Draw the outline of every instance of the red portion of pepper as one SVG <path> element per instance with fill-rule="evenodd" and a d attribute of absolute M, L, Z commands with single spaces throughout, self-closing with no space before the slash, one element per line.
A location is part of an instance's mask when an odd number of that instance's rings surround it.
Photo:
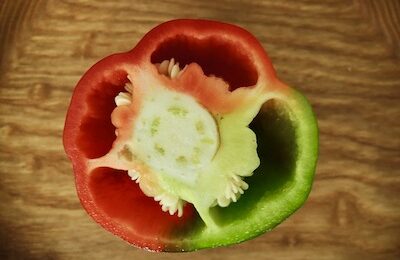
<path fill-rule="evenodd" d="M 108 217 L 112 219 L 118 220 L 120 227 L 131 233 L 141 237 L 144 241 L 134 241 L 144 247 L 151 247 L 148 245 L 155 245 L 160 246 L 155 243 L 157 237 L 169 236 L 173 229 L 179 230 L 184 228 L 193 218 L 194 211 L 191 205 L 188 203 L 184 209 L 184 213 L 182 219 L 175 215 L 171 215 L 160 210 L 160 206 L 153 198 L 145 196 L 137 184 L 130 179 L 126 172 L 105 168 L 99 168 L 91 173 L 92 177 L 89 181 L 89 188 L 96 205 L 101 205 L 101 210 L 107 213 Z M 146 237 L 142 236 L 146 233 Z M 147 237 L 149 241 L 145 241 Z"/>

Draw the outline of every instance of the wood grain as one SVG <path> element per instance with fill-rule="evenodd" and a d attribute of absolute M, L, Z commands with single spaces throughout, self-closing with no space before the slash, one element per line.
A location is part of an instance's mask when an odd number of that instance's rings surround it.
<path fill-rule="evenodd" d="M 100 1 L 2 0 L 0 6 L 0 255 L 2 259 L 278 259 L 400 259 L 400 18 L 400 2 L 396 0 L 375 1 L 371 0 L 306 0 L 294 1 L 256 0 L 186 1 L 182 0 L 148 1 Z M 89 218 L 81 207 L 75 192 L 71 165 L 64 154 L 61 139 L 65 115 L 73 88 L 83 72 L 99 59 L 111 53 L 128 50 L 150 29 L 160 22 L 179 17 L 192 17 L 214 19 L 234 23 L 246 28 L 259 38 L 268 52 L 281 79 L 304 92 L 311 102 L 316 112 L 320 128 L 320 156 L 315 183 L 311 196 L 303 208 L 273 231 L 254 240 L 235 246 L 186 254 L 153 254 L 131 247 L 103 230 Z"/>

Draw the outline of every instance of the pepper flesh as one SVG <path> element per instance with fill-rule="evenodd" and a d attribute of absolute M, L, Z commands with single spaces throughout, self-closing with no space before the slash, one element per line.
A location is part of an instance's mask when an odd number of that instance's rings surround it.
<path fill-rule="evenodd" d="M 310 190 L 316 161 L 317 149 L 317 132 L 316 123 L 309 105 L 301 95 L 278 80 L 264 51 L 256 39 L 247 32 L 235 26 L 216 22 L 197 20 L 176 20 L 160 25 L 147 34 L 133 50 L 127 53 L 114 55 L 104 59 L 89 70 L 77 85 L 68 114 L 64 134 L 64 144 L 67 152 L 73 163 L 78 193 L 84 207 L 95 220 L 108 230 L 137 246 L 157 251 L 186 251 L 235 243 L 251 238 L 275 226 L 296 210 L 305 200 Z M 246 87 L 259 90 L 257 97 L 264 97 L 252 114 L 267 115 L 272 124 L 283 124 L 284 132 L 288 132 L 288 146 L 293 147 L 294 152 L 290 152 L 286 165 L 270 161 L 275 170 L 262 162 L 269 159 L 261 157 L 261 165 L 256 170 L 256 174 L 248 179 L 250 187 L 238 202 L 226 208 L 216 207 L 206 214 L 215 225 L 210 227 L 202 224 L 190 204 L 184 205 L 181 218 L 164 213 L 153 199 L 146 197 L 126 173 L 112 170 L 103 166 L 119 169 L 127 169 L 124 165 L 118 164 L 117 153 L 102 160 L 96 160 L 117 146 L 112 146 L 115 129 L 105 119 L 115 107 L 111 103 L 127 82 L 127 75 L 142 75 L 145 81 L 148 74 L 158 74 L 155 64 L 172 57 L 176 58 L 183 66 L 195 62 L 201 66 L 192 65 L 192 69 L 199 72 L 203 69 L 207 77 L 213 80 L 223 79 L 233 94 L 246 92 Z M 208 111 L 230 109 L 242 100 L 242 95 L 236 95 L 222 103 L 217 98 L 227 90 L 223 88 L 208 88 L 200 92 L 188 86 L 182 91 L 196 97 L 200 100 L 206 100 Z M 118 138 L 123 141 L 130 133 L 129 129 L 120 128 L 133 113 L 122 106 L 113 112 L 113 123 L 118 129 Z M 273 136 L 279 130 L 267 125 L 260 124 L 261 128 L 266 129 L 266 136 Z M 199 79 L 193 78 L 178 77 L 175 79 L 195 83 Z M 259 154 L 265 154 L 263 147 L 258 146 Z M 96 105 L 101 99 L 107 104 L 102 106 Z M 265 142 L 280 149 L 274 142 Z M 129 156 L 129 152 L 120 147 L 124 154 Z M 261 136 L 257 135 L 257 141 L 263 143 Z M 252 123 L 252 116 L 244 125 Z M 280 122 L 275 122 L 272 118 L 280 118 Z M 254 102 L 253 98 L 245 98 L 250 102 Z M 268 111 L 264 113 L 264 107 L 270 107 Z M 93 128 L 100 129 L 93 134 Z M 130 176 L 137 176 L 133 171 Z M 147 220 L 150 215 L 153 219 Z M 283 138 L 282 143 L 287 144 Z M 213 60 L 207 57 L 217 58 Z M 225 62 L 225 66 L 219 66 Z"/>

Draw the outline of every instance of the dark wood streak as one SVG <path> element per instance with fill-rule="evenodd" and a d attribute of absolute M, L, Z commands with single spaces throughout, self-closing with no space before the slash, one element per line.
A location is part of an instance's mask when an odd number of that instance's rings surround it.
<path fill-rule="evenodd" d="M 374 24 L 376 29 L 380 31 L 380 32 L 388 43 L 392 52 L 399 58 L 400 56 L 400 16 L 400 5 L 399 1 L 393 0 L 383 0 L 378 2 L 371 0 L 356 0 L 357 5 L 365 16 L 369 18 Z"/>
<path fill-rule="evenodd" d="M 229 0 L 213 1 L 157 0 L 153 1 L 37 0 L 2 0 L 0 4 L 0 259 L 221 259 L 279 259 L 400 259 L 400 120 L 400 0 L 280 0 Z M 267 50 L 281 80 L 305 93 L 313 106 L 320 125 L 320 156 L 315 182 L 309 199 L 299 211 L 270 233 L 239 245 L 187 254 L 154 254 L 133 248 L 107 233 L 90 219 L 81 207 L 75 189 L 72 167 L 63 150 L 62 141 L 63 124 L 73 88 L 83 73 L 95 62 L 111 53 L 129 51 L 143 35 L 158 23 L 178 17 L 206 18 L 238 24 L 252 32 Z"/>
<path fill-rule="evenodd" d="M 400 152 L 398 148 L 399 147 L 391 147 L 380 144 L 378 144 L 363 140 L 358 138 L 357 136 L 343 135 L 333 133 L 325 132 L 320 132 L 320 136 L 324 136 L 325 135 L 330 137 L 347 139 L 348 140 L 359 144 L 368 146 L 382 150 L 389 152 L 393 152 L 398 153 Z"/>

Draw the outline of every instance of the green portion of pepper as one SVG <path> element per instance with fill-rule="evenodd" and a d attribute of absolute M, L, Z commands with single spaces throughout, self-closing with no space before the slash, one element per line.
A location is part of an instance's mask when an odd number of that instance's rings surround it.
<path fill-rule="evenodd" d="M 212 229 L 200 226 L 185 241 L 185 249 L 190 250 L 227 245 L 250 239 L 272 229 L 296 211 L 305 202 L 311 189 L 316 164 L 318 149 L 318 133 L 316 120 L 309 104 L 303 95 L 291 88 L 285 96 L 281 96 L 270 100 L 265 103 L 257 116 L 249 126 L 256 133 L 258 146 L 258 154 L 261 160 L 261 164 L 255 171 L 254 175 L 245 179 L 249 183 L 249 188 L 239 201 L 226 208 L 215 207 L 211 210 L 213 218 L 218 224 L 218 228 Z"/>

